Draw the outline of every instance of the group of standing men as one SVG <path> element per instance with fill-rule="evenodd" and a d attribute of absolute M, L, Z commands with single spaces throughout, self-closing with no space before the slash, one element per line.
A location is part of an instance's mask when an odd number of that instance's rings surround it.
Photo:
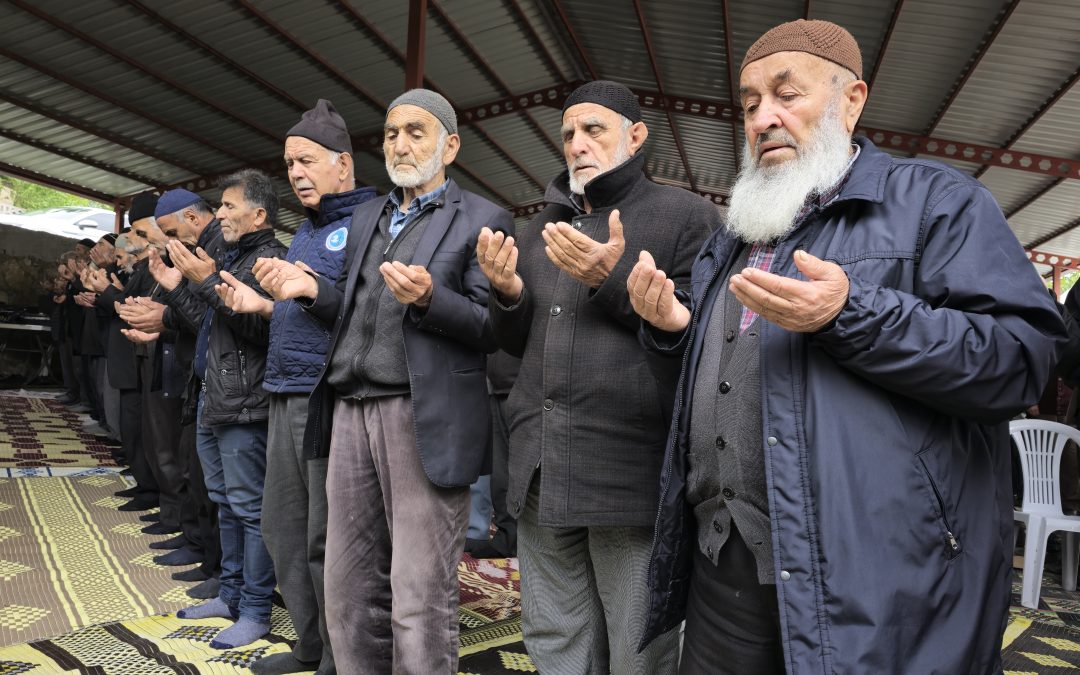
<path fill-rule="evenodd" d="M 1063 339 L 1062 321 L 988 191 L 970 178 L 931 161 L 894 159 L 852 133 L 868 96 L 858 45 L 847 31 L 826 21 L 795 21 L 769 30 L 746 53 L 739 75 L 747 145 L 726 218 L 701 197 L 647 180 L 643 148 L 648 135 L 636 96 L 617 82 L 595 81 L 577 88 L 565 102 L 560 130 L 567 170 L 549 184 L 542 213 L 515 233 L 509 213 L 446 178 L 461 144 L 455 112 L 442 96 L 420 88 L 403 93 L 386 110 L 383 151 L 394 190 L 383 198 L 353 186 L 351 137 L 331 104 L 321 100 L 288 134 L 284 152 L 290 183 L 309 215 L 287 252 L 272 239 L 276 202 L 267 177 L 247 170 L 227 181 L 213 235 L 166 245 L 172 268 L 152 256 L 147 268 L 164 292 L 135 306 L 161 306 L 161 327 L 194 337 L 198 449 L 209 494 L 219 508 L 223 564 L 220 595 L 179 615 L 236 618 L 215 644 L 243 645 L 266 633 L 274 574 L 300 638 L 293 651 L 257 662 L 255 672 L 454 673 L 457 665 L 457 567 L 467 534 L 471 486 L 487 467 L 494 412 L 509 441 L 505 508 L 517 519 L 525 645 L 541 673 L 995 672 L 1009 599 L 1012 530 L 1007 419 L 1037 399 Z M 485 375 L 488 353 L 521 358 L 515 383 L 496 389 Z M 677 625 L 686 619 L 681 657 Z"/>

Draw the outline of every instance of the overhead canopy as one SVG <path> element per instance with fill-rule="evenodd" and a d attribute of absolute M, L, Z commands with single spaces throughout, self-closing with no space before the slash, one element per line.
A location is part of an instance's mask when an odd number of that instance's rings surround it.
<path fill-rule="evenodd" d="M 9 0 L 0 6 L 0 171 L 115 204 L 144 189 L 183 185 L 217 201 L 216 177 L 247 165 L 275 174 L 286 209 L 280 228 L 292 232 L 304 216 L 287 183 L 281 156 L 284 132 L 319 98 L 331 98 L 353 132 L 358 182 L 387 189 L 380 134 L 386 104 L 405 88 L 407 62 L 422 55 L 425 85 L 443 93 L 460 112 L 462 149 L 450 174 L 460 183 L 525 217 L 539 209 L 545 184 L 564 167 L 558 133 L 562 100 L 577 82 L 597 78 L 620 80 L 639 93 L 649 131 L 646 168 L 653 180 L 696 190 L 722 205 L 736 174 L 743 137 L 735 96 L 738 65 L 750 43 L 774 24 L 801 17 L 832 20 L 850 29 L 861 45 L 871 96 L 860 124 L 874 141 L 897 156 L 924 156 L 947 162 L 984 182 L 998 200 L 1021 244 L 1064 260 L 1080 253 L 1080 4 L 1072 0 L 711 0 L 260 0 L 186 0 L 152 4 L 147 0 Z M 425 40 L 409 42 L 409 7 L 426 10 Z"/>

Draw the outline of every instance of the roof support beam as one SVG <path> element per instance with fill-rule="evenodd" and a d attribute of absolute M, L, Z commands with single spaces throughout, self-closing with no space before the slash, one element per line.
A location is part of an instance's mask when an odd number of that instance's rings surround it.
<path fill-rule="evenodd" d="M 164 27 L 172 33 L 181 37 L 198 47 L 237 73 L 257 84 L 266 91 L 301 111 L 307 110 L 307 106 L 292 95 L 248 68 L 232 59 L 205 41 L 165 18 L 138 0 L 127 0 L 128 4 Z"/>
<path fill-rule="evenodd" d="M 666 95 L 663 80 L 652 44 L 650 33 L 640 0 L 634 0 L 634 6 L 639 26 L 645 45 L 651 68 L 661 97 L 666 99 Z M 691 190 L 697 192 L 697 186 L 679 131 L 670 109 L 665 107 L 664 111 Z"/>
<path fill-rule="evenodd" d="M 552 53 L 548 48 L 546 43 L 540 36 L 522 8 L 519 0 L 507 0 L 513 11 L 519 24 L 525 28 L 533 45 L 536 47 L 551 71 L 552 75 L 563 81 L 566 79 L 556 61 Z"/>
<path fill-rule="evenodd" d="M 90 86 L 73 77 L 69 76 L 0 46 L 0 56 L 42 73 L 66 85 L 84 92 L 92 96 L 191 140 L 235 159 L 242 160 L 242 155 L 204 137 L 197 135 L 181 126 L 156 117 L 149 116 L 145 110 L 105 93 Z M 158 156 L 150 155 L 156 159 L 171 163 L 171 161 Z"/>
<path fill-rule="evenodd" d="M 407 32 L 407 43 L 405 69 L 405 90 L 423 87 L 426 41 L 426 29 L 428 0 L 409 0 L 409 6 Z"/>
<path fill-rule="evenodd" d="M 805 0 L 804 5 L 803 20 L 810 20 L 811 8 L 812 0 Z"/>
<path fill-rule="evenodd" d="M 357 25 L 381 43 L 384 50 L 401 64 L 407 66 L 407 55 L 402 53 L 388 38 L 348 3 L 343 0 L 338 0 L 340 7 L 353 21 Z M 473 126 L 476 133 L 489 144 L 520 172 L 526 177 L 534 182 L 541 191 L 545 189 L 545 184 L 541 181 L 520 162 L 500 143 L 479 126 Z M 462 117 L 462 111 L 449 96 L 432 82 L 428 81 L 428 86 L 445 97 L 458 113 L 459 127 L 467 124 Z M 377 135 L 373 134 L 367 136 L 360 144 L 381 149 L 382 139 L 382 134 L 380 131 Z M 458 167 L 467 170 L 461 163 L 457 162 Z M 385 109 L 385 104 L 380 104 L 381 109 Z"/>
<path fill-rule="evenodd" d="M 989 34 L 984 40 L 974 58 L 969 61 L 964 71 L 954 85 L 946 100 L 939 109 L 925 130 L 924 135 L 928 136 L 932 135 L 970 77 L 975 71 L 1014 11 L 1016 7 L 1021 4 L 1022 0 L 1005 0 L 1005 5 L 999 13 Z"/>
<path fill-rule="evenodd" d="M 1058 254 L 1044 252 L 1028 247 L 1026 251 L 1028 259 L 1034 263 L 1046 265 L 1061 269 L 1065 269 L 1080 270 L 1080 257 L 1072 256 L 1065 256 Z"/>
<path fill-rule="evenodd" d="M 1080 68 L 1078 68 L 1033 114 L 1022 126 L 1013 133 L 1005 143 L 1005 148 L 1011 148 L 1026 133 L 1064 96 L 1080 81 Z M 989 167 L 983 166 L 974 174 L 974 178 L 980 178 Z"/>
<path fill-rule="evenodd" d="M 736 97 L 734 62 L 731 25 L 729 9 L 729 0 L 722 0 L 722 14 L 724 25 L 725 57 L 727 62 L 728 88 L 729 101 L 733 102 L 741 100 Z M 731 134 L 732 138 L 731 149 L 737 171 L 741 169 L 741 155 L 739 151 L 738 132 L 734 122 L 731 126 Z"/>
<path fill-rule="evenodd" d="M 0 161 L 0 173 L 10 175 L 34 183 L 107 204 L 113 204 L 116 200 L 116 196 L 110 195 L 36 172 Z"/>
<path fill-rule="evenodd" d="M 905 0 L 896 0 L 892 14 L 881 46 L 878 52 L 869 78 L 867 81 L 868 89 L 872 92 L 875 81 L 895 29 L 896 24 L 904 6 Z"/>
<path fill-rule="evenodd" d="M 109 45 L 70 25 L 60 21 L 55 17 L 24 0 L 8 0 L 22 11 L 29 13 L 51 26 L 71 35 L 150 77 L 158 80 L 185 95 L 201 102 L 210 110 L 214 110 L 257 133 L 279 142 L 281 139 L 278 134 L 259 123 L 245 118 L 234 112 L 224 109 L 211 97 L 181 83 L 164 73 L 148 67 L 138 60 L 123 53 Z"/>
<path fill-rule="evenodd" d="M 576 49 L 592 80 L 599 79 L 598 72 L 594 66 L 572 26 L 568 16 L 560 0 L 552 0 L 557 14 L 559 18 Z"/>
<path fill-rule="evenodd" d="M 480 66 L 491 80 L 497 85 L 503 95 L 511 95 L 512 91 L 509 86 L 498 74 L 493 67 L 483 56 L 461 28 L 451 19 L 435 1 L 431 0 L 430 5 L 440 20 L 448 27 L 458 43 L 466 50 L 474 62 Z M 535 119 L 528 111 L 522 111 L 540 138 L 550 145 L 558 157 L 562 159 L 562 149 L 551 141 L 550 137 Z M 529 174 L 532 179 L 540 184 L 541 190 L 545 189 L 546 185 Z M 514 161 L 520 166 L 520 162 Z"/>
<path fill-rule="evenodd" d="M 126 170 L 95 159 L 91 157 L 42 141 L 8 129 L 0 128 L 0 136 L 16 142 L 25 145 L 74 161 L 129 180 L 149 186 L 157 185 L 158 181 L 150 177 Z"/>
<path fill-rule="evenodd" d="M 511 210 L 514 218 L 525 217 L 531 217 L 539 213 L 546 206 L 546 202 L 542 201 L 515 207 Z M 730 197 L 728 194 L 708 191 L 693 191 L 718 206 L 728 206 Z M 663 184 L 668 184 L 685 189 L 687 189 L 683 186 L 654 178 L 653 181 Z"/>
<path fill-rule="evenodd" d="M 1080 217 L 1071 222 L 1031 241 L 1023 246 L 1027 249 L 1034 249 L 1060 236 L 1080 227 Z"/>
<path fill-rule="evenodd" d="M 97 137 L 151 158 L 197 175 L 203 172 L 200 168 L 181 160 L 173 159 L 166 159 L 157 154 L 156 150 L 139 142 L 122 137 L 104 129 L 86 123 L 79 119 L 62 112 L 46 108 L 33 102 L 5 91 L 0 91 L 0 101 L 4 101 L 44 117 Z"/>

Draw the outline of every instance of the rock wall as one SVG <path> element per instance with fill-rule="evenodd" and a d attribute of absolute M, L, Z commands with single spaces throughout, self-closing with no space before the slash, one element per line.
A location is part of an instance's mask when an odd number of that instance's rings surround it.
<path fill-rule="evenodd" d="M 56 276 L 57 257 L 74 247 L 76 241 L 48 233 L 38 232 L 13 226 L 0 224 L 0 305 L 37 307 L 41 292 L 40 281 Z"/>

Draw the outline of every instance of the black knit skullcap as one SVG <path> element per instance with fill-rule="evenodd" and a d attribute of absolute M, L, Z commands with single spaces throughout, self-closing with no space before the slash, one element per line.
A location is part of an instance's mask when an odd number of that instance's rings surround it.
<path fill-rule="evenodd" d="M 108 233 L 100 237 L 98 241 L 107 241 L 110 245 L 114 245 L 117 237 L 117 235 L 113 233 Z"/>
<path fill-rule="evenodd" d="M 78 245 L 81 245 L 87 248 L 92 248 L 96 244 L 92 239 L 88 238 L 82 238 L 78 243 Z"/>
<path fill-rule="evenodd" d="M 154 193 L 148 191 L 135 195 L 132 199 L 128 215 L 129 222 L 134 222 L 146 218 L 153 217 L 157 206 L 158 198 Z"/>
<path fill-rule="evenodd" d="M 319 99 L 314 108 L 303 113 L 301 120 L 288 131 L 286 136 L 298 136 L 306 138 L 330 150 L 335 152 L 352 154 L 351 140 L 344 120 L 328 99 Z"/>
<path fill-rule="evenodd" d="M 563 108 L 563 115 L 570 106 L 582 103 L 593 103 L 607 108 L 622 115 L 635 124 L 642 119 L 640 107 L 636 96 L 625 86 L 616 82 L 605 80 L 598 80 L 584 84 L 572 92 L 565 101 Z"/>

